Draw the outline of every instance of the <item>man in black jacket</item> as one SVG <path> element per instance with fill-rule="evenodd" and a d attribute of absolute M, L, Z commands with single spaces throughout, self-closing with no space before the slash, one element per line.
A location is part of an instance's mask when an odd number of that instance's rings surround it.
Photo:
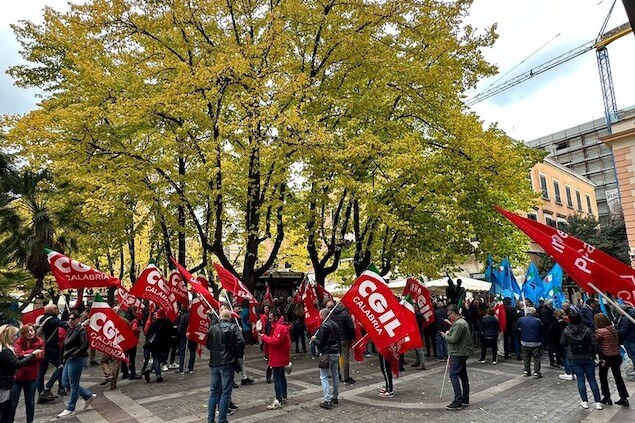
<path fill-rule="evenodd" d="M 66 392 L 61 385 L 61 381 L 62 370 L 60 366 L 61 362 L 61 352 L 59 346 L 58 328 L 62 327 L 68 329 L 69 327 L 68 323 L 58 319 L 59 308 L 53 304 L 49 304 L 44 307 L 45 314 L 41 316 L 39 321 L 40 328 L 37 333 L 45 341 L 45 352 L 44 359 L 41 361 L 38 373 L 37 385 L 37 389 L 39 393 L 38 403 L 42 403 L 49 402 L 58 397 L 50 392 L 56 381 L 60 382 L 58 394 L 66 396 Z M 48 367 L 49 363 L 54 366 L 54 371 L 49 381 L 44 385 L 44 380 Z"/>
<path fill-rule="evenodd" d="M 215 413 L 217 405 L 219 410 L 218 422 L 223 423 L 227 422 L 227 414 L 234 382 L 234 374 L 237 358 L 243 356 L 245 345 L 242 331 L 237 324 L 231 321 L 231 312 L 225 309 L 220 311 L 219 322 L 210 326 L 206 346 L 210 353 L 210 359 L 209 363 L 211 376 L 210 393 L 208 404 L 208 423 L 214 422 Z"/>
<path fill-rule="evenodd" d="M 350 377 L 350 365 L 351 347 L 355 338 L 355 327 L 350 313 L 347 309 L 341 302 L 334 306 L 332 301 L 328 301 L 327 308 L 333 310 L 330 318 L 336 323 L 339 329 L 340 336 L 341 350 L 343 364 L 340 370 L 342 378 L 342 382 L 349 384 L 355 384 L 356 380 Z"/>
<path fill-rule="evenodd" d="M 323 390 L 324 400 L 320 405 L 321 408 L 327 409 L 331 409 L 333 404 L 338 404 L 338 387 L 339 383 L 338 376 L 338 366 L 341 349 L 341 344 L 340 331 L 338 326 L 332 319 L 333 314 L 328 318 L 330 311 L 327 307 L 320 311 L 320 316 L 323 322 L 317 333 L 312 339 L 316 341 L 316 347 L 319 356 L 328 356 L 328 368 L 320 368 L 320 378 Z M 333 382 L 332 392 L 329 388 L 329 376 Z"/>

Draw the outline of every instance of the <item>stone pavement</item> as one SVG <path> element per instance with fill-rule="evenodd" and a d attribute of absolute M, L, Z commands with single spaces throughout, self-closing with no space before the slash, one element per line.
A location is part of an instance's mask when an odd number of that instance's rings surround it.
<path fill-rule="evenodd" d="M 499 360 L 498 365 L 479 364 L 474 356 L 467 362 L 471 389 L 471 407 L 458 411 L 448 411 L 444 407 L 452 401 L 452 390 L 448 378 L 441 399 L 440 394 L 445 368 L 445 362 L 427 361 L 427 370 L 413 370 L 410 366 L 394 381 L 395 397 L 390 399 L 378 398 L 378 388 L 384 384 L 377 357 L 366 358 L 363 363 L 351 362 L 351 372 L 357 381 L 355 385 L 340 385 L 340 404 L 331 410 L 324 410 L 318 407 L 321 400 L 321 389 L 316 362 L 307 354 L 292 354 L 293 372 L 287 377 L 289 398 L 288 403 L 281 409 L 267 410 L 266 405 L 272 402 L 274 394 L 273 384 L 265 384 L 266 363 L 256 346 L 247 346 L 246 372 L 257 381 L 249 386 L 241 386 L 233 391 L 233 400 L 241 408 L 228 418 L 230 422 L 308 422 L 337 421 L 341 423 L 362 421 L 367 422 L 410 422 L 422 420 L 429 422 L 475 422 L 491 423 L 494 419 L 507 422 L 609 422 L 618 423 L 635 422 L 635 381 L 626 381 L 632 401 L 630 407 L 608 406 L 603 410 L 581 409 L 575 381 L 563 381 L 558 378 L 559 370 L 543 365 L 543 379 L 522 377 L 522 363 L 512 360 Z M 207 421 L 207 400 L 209 393 L 209 379 L 206 362 L 209 355 L 204 351 L 202 360 L 197 358 L 194 373 L 181 376 L 170 370 L 164 374 L 165 381 L 160 384 L 138 381 L 120 381 L 115 391 L 99 385 L 103 379 L 99 367 L 89 367 L 83 371 L 82 384 L 98 394 L 90 410 L 78 412 L 76 416 L 64 421 L 91 423 L 122 423 L 126 422 L 155 423 L 167 422 L 182 423 L 202 423 Z M 65 408 L 60 399 L 48 404 L 36 405 L 36 422 L 59 421 L 55 416 Z M 25 421 L 23 399 L 16 414 L 16 422 Z M 614 399 L 619 399 L 610 378 Z M 411 364 L 414 359 L 411 353 L 406 358 Z M 81 410 L 83 402 L 80 398 L 77 409 Z"/>

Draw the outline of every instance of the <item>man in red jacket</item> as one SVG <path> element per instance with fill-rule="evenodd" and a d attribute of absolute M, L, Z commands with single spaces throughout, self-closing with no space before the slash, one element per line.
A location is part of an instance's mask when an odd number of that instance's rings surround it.
<path fill-rule="evenodd" d="M 282 407 L 282 401 L 286 401 L 287 397 L 287 384 L 285 372 L 285 366 L 289 365 L 291 342 L 289 327 L 281 314 L 279 309 L 275 309 L 272 313 L 274 322 L 271 335 L 261 335 L 262 342 L 268 346 L 268 356 L 269 360 L 268 364 L 273 370 L 273 379 L 276 397 L 271 405 L 267 406 L 268 409 L 276 409 Z"/>

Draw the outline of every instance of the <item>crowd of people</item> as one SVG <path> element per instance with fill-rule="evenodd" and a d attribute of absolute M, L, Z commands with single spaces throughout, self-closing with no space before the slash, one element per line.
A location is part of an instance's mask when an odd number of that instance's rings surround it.
<path fill-rule="evenodd" d="M 635 324 L 622 314 L 606 315 L 600 312 L 597 301 L 592 298 L 575 306 L 568 302 L 555 311 L 550 299 L 535 305 L 518 301 L 513 307 L 509 298 L 503 301 L 504 314 L 496 313 L 496 302 L 487 302 L 479 298 L 466 300 L 459 286 L 450 298 L 437 298 L 434 304 L 434 323 L 428 324 L 418 308 L 415 314 L 424 346 L 416 350 L 414 368 L 424 370 L 426 358 L 434 357 L 446 363 L 454 397 L 447 410 L 458 410 L 470 406 L 470 386 L 466 362 L 475 349 L 480 347 L 480 364 L 487 364 L 486 353 L 491 350 L 491 364 L 496 365 L 502 359 L 523 361 L 523 375 L 541 379 L 542 356 L 546 353 L 550 366 L 564 369 L 559 379 L 577 382 L 582 407 L 589 408 L 586 382 L 591 389 L 596 410 L 613 403 L 607 373 L 612 372 L 619 397 L 615 404 L 628 406 L 628 393 L 620 370 L 622 346 L 631 360 L 635 359 Z M 51 402 L 67 395 L 66 405 L 57 417 L 73 416 L 80 396 L 84 401 L 83 408 L 89 408 L 96 395 L 80 385 L 82 370 L 89 365 L 100 365 L 104 376 L 102 384 L 116 390 L 119 378 L 161 383 L 169 370 L 177 374 L 193 373 L 199 345 L 188 338 L 189 309 L 182 306 L 175 321 L 169 320 L 164 310 L 139 309 L 133 306 L 119 312 L 135 334 L 144 333 L 143 363 L 138 373 L 136 364 L 137 344 L 126 351 L 127 363 L 105 354 L 97 362 L 95 351 L 90 349 L 85 327 L 90 310 L 72 310 L 61 315 L 56 305 L 48 304 L 37 325 L 27 324 L 19 329 L 10 325 L 0 326 L 0 423 L 13 421 L 20 396 L 24 395 L 27 422 L 33 422 L 36 403 Z M 267 409 L 282 408 L 287 400 L 287 375 L 291 371 L 290 353 L 311 353 L 318 364 L 323 396 L 320 407 L 328 411 L 339 404 L 339 383 L 356 384 L 350 372 L 350 358 L 357 339 L 354 320 L 344 305 L 327 299 L 320 305 L 320 328 L 310 334 L 306 328 L 303 304 L 296 304 L 290 296 L 261 307 L 255 324 L 250 321 L 248 304 L 234 306 L 224 305 L 213 315 L 205 347 L 209 350 L 210 388 L 208 422 L 223 422 L 238 407 L 232 400 L 232 390 L 239 385 L 233 380 L 236 373 L 240 374 L 240 385 L 249 385 L 255 381 L 247 375 L 244 363 L 245 344 L 259 344 L 267 365 L 265 382 L 273 384 L 274 399 Z M 371 341 L 366 348 L 366 357 L 377 354 L 385 383 L 378 392 L 379 398 L 393 398 L 395 394 L 392 378 L 394 362 L 376 353 Z M 624 304 L 623 311 L 635 317 L 635 310 Z M 403 355 L 399 359 L 399 371 L 405 370 Z M 49 364 L 55 368 L 47 379 Z M 599 388 L 595 367 L 599 367 Z M 57 394 L 52 393 L 57 383 Z"/>

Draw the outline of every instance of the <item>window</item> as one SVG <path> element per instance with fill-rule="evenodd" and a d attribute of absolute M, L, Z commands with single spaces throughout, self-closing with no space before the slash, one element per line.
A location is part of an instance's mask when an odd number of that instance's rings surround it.
<path fill-rule="evenodd" d="M 591 198 L 589 194 L 586 194 L 586 198 L 587 208 L 588 214 L 593 214 L 593 211 L 591 202 Z"/>
<path fill-rule="evenodd" d="M 583 210 L 582 207 L 581 196 L 580 191 L 576 189 L 575 194 L 576 192 L 576 196 L 577 210 L 581 212 Z"/>
<path fill-rule="evenodd" d="M 566 197 L 567 201 L 567 205 L 569 208 L 573 208 L 573 203 L 572 198 L 571 189 L 569 186 L 565 186 Z"/>
<path fill-rule="evenodd" d="M 540 186 L 542 194 L 542 198 L 546 200 L 550 199 L 549 198 L 547 183 L 546 176 L 541 174 L 539 176 L 540 182 Z"/>
<path fill-rule="evenodd" d="M 527 218 L 531 220 L 535 221 L 539 220 L 537 218 L 537 215 L 534 213 L 528 213 Z"/>
<path fill-rule="evenodd" d="M 554 201 L 558 204 L 562 204 L 560 191 L 559 182 L 554 180 L 553 182 L 554 190 Z"/>
<path fill-rule="evenodd" d="M 557 228 L 557 224 L 556 222 L 551 215 L 545 215 L 545 223 L 549 226 L 555 228 Z"/>

